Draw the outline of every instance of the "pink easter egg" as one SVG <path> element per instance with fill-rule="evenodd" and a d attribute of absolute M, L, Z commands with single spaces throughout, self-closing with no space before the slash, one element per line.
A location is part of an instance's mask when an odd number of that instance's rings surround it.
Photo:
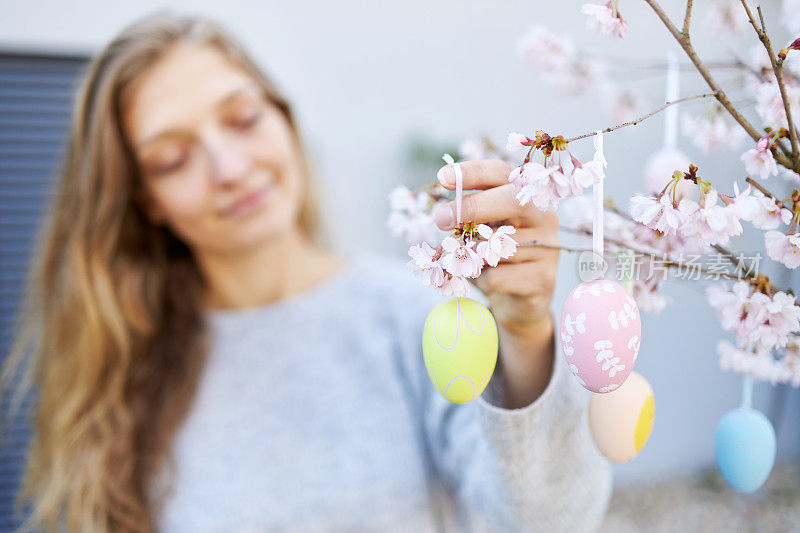
<path fill-rule="evenodd" d="M 638 307 L 634 299 L 626 289 L 617 282 L 601 279 L 579 284 L 573 289 L 565 301 L 561 316 L 561 347 L 571 371 L 582 386 L 595 393 L 605 393 L 613 391 L 623 384 L 632 370 L 638 354 L 641 340 L 641 325 Z"/>

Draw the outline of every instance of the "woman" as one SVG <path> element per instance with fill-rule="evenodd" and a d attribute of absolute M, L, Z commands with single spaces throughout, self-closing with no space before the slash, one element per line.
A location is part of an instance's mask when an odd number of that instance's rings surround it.
<path fill-rule="evenodd" d="M 442 530 L 585 530 L 598 526 L 611 491 L 608 466 L 593 449 L 585 427 L 583 398 L 555 355 L 550 310 L 558 254 L 551 250 L 527 248 L 476 280 L 490 302 L 500 330 L 500 363 L 489 389 L 473 403 L 458 407 L 443 400 L 427 380 L 420 347 L 422 323 L 437 298 L 400 266 L 373 258 L 342 259 L 320 246 L 308 163 L 288 104 L 231 38 L 207 21 L 159 14 L 128 27 L 93 60 L 80 93 L 57 201 L 45 229 L 8 375 L 31 353 L 32 375 L 39 397 L 24 487 L 34 526 L 86 531 Z M 485 189 L 464 199 L 463 218 L 482 222 L 509 221 L 518 228 L 520 240 L 556 241 L 556 216 L 515 206 L 506 163 L 488 160 L 463 163 L 465 189 Z M 453 226 L 453 204 L 436 213 L 443 230 Z M 454 170 L 444 167 L 439 180 L 452 190 Z"/>

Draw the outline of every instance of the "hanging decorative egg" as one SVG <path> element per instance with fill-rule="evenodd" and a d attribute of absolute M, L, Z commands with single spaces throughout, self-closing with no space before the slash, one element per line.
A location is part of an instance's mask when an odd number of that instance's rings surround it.
<path fill-rule="evenodd" d="M 605 457 L 616 463 L 626 463 L 637 455 L 648 441 L 654 421 L 655 406 L 653 389 L 647 380 L 636 372 L 631 372 L 624 384 L 615 390 L 606 394 L 591 394 L 588 410 L 588 417 L 591 433 L 596 446 Z"/>
<path fill-rule="evenodd" d="M 498 335 L 495 321 L 490 311 L 480 303 L 468 298 L 453 298 L 442 302 L 435 306 L 428 315 L 423 332 L 423 354 L 429 377 L 437 391 L 447 400 L 454 403 L 465 403 L 475 399 L 483 392 L 493 373 L 498 355 Z"/>
<path fill-rule="evenodd" d="M 772 425 L 767 417 L 758 410 L 748 407 L 741 407 L 730 411 L 719 421 L 715 438 L 715 450 L 718 467 L 726 483 L 734 490 L 741 493 L 753 493 L 761 487 L 768 477 L 773 467 L 776 454 L 776 436 Z"/>
<path fill-rule="evenodd" d="M 600 279 L 579 284 L 568 295 L 561 314 L 561 346 L 571 371 L 581 385 L 592 392 L 603 393 L 614 391 L 623 384 L 632 370 L 639 351 L 641 339 L 641 326 L 638 306 L 628 291 L 615 281 Z"/>

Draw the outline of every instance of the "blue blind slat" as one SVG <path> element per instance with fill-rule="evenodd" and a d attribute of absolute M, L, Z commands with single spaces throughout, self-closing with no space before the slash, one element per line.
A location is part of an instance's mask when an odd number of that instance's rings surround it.
<path fill-rule="evenodd" d="M 78 76 L 87 63 L 85 58 L 0 53 L 0 360 L 5 359 L 11 342 L 16 315 L 26 276 L 31 248 L 43 212 L 52 201 L 52 181 L 58 167 L 70 121 L 73 93 Z M 3 424 L 0 433 L 0 533 L 15 531 L 21 524 L 21 517 L 14 515 L 14 502 L 24 465 L 30 429 L 25 416 L 5 417 L 8 401 L 2 401 Z M 27 398 L 19 413 L 28 413 L 32 400 Z"/>

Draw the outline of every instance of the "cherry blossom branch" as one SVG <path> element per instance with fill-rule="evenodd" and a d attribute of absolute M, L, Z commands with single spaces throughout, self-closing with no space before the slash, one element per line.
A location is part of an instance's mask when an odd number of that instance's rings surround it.
<path fill-rule="evenodd" d="M 756 279 L 756 275 L 745 268 L 732 252 L 726 248 L 718 244 L 716 244 L 711 247 L 726 258 L 745 278 Z M 621 210 L 609 199 L 605 204 L 604 208 L 609 211 L 632 222 L 639 224 L 639 222 L 635 221 L 629 214 Z M 619 244 L 625 246 L 625 245 L 621 243 Z"/>
<path fill-rule="evenodd" d="M 790 104 L 787 95 L 782 73 L 782 61 L 778 62 L 771 45 L 771 42 L 767 33 L 761 6 L 757 6 L 761 27 L 759 28 L 753 15 L 747 4 L 746 0 L 740 0 L 743 6 L 751 24 L 755 31 L 759 39 L 767 51 L 773 71 L 776 77 L 785 111 L 787 119 L 789 134 L 792 147 L 792 158 L 796 163 L 799 153 L 797 135 L 792 118 Z"/>
<path fill-rule="evenodd" d="M 771 193 L 755 180 L 749 177 L 744 180 L 761 192 L 766 196 L 778 202 L 781 201 Z"/>
<path fill-rule="evenodd" d="M 629 126 L 636 125 L 646 119 L 673 105 L 690 100 L 715 96 L 717 95 L 713 93 L 707 93 L 685 97 L 673 101 L 667 102 L 658 108 L 632 121 L 630 121 L 607 128 L 601 131 L 607 133 L 613 131 Z M 590 133 L 570 138 L 565 141 L 568 143 L 577 140 L 594 136 L 598 133 L 596 131 Z"/>
<path fill-rule="evenodd" d="M 633 58 L 625 56 L 618 56 L 606 54 L 602 54 L 602 56 L 597 56 L 613 62 L 610 68 L 617 68 L 620 70 L 655 70 L 666 71 L 668 68 L 668 62 L 642 58 Z M 705 62 L 708 69 L 726 69 L 747 70 L 755 75 L 759 73 L 750 66 L 745 63 L 741 58 L 736 57 L 732 60 L 722 60 Z M 679 63 L 678 67 L 681 72 L 687 71 L 696 72 L 695 66 L 689 62 Z M 641 64 L 623 65 L 626 62 L 630 63 L 637 60 L 646 62 Z"/>
<path fill-rule="evenodd" d="M 738 280 L 742 279 L 742 275 L 728 272 L 721 272 L 711 271 L 697 265 L 686 265 L 680 262 L 671 260 L 665 260 L 664 257 L 657 254 L 634 249 L 620 243 L 620 245 L 641 255 L 660 260 L 662 265 L 671 268 L 682 269 L 689 268 L 702 274 L 706 274 L 727 279 L 734 279 Z M 592 248 L 578 248 L 560 245 L 556 245 L 537 241 L 532 241 L 525 243 L 518 243 L 517 246 L 522 247 L 539 247 L 551 249 L 556 249 L 567 252 L 576 253 L 592 252 Z M 586 231 L 563 227 L 559 229 L 579 233 L 592 233 Z M 603 241 L 616 244 L 619 242 L 608 238 Z"/>
<path fill-rule="evenodd" d="M 712 248 L 719 253 L 726 257 L 730 263 L 738 268 L 740 266 L 736 260 L 735 255 L 731 251 L 719 244 L 714 244 L 716 245 L 712 245 Z"/>
<path fill-rule="evenodd" d="M 714 92 L 716 99 L 756 142 L 763 136 L 734 106 L 703 63 L 697 55 L 692 45 L 688 34 L 684 35 L 672 22 L 656 0 L 645 0 L 664 24 L 695 66 L 708 85 Z M 784 167 L 800 172 L 800 162 L 795 169 L 795 163 L 783 154 L 777 152 L 774 159 Z"/>
<path fill-rule="evenodd" d="M 684 19 L 682 34 L 688 38 L 691 15 L 692 12 L 693 0 L 687 0 L 687 2 Z"/>
<path fill-rule="evenodd" d="M 563 251 L 577 253 L 589 252 L 593 251 L 589 248 L 577 248 L 560 245 L 550 244 L 537 241 L 536 240 L 525 243 L 518 243 L 517 246 L 520 247 L 539 247 L 551 249 L 555 249 Z"/>
<path fill-rule="evenodd" d="M 607 199 L 604 205 L 605 209 L 613 213 L 630 221 L 638 223 L 627 213 L 619 209 L 611 199 Z"/>

